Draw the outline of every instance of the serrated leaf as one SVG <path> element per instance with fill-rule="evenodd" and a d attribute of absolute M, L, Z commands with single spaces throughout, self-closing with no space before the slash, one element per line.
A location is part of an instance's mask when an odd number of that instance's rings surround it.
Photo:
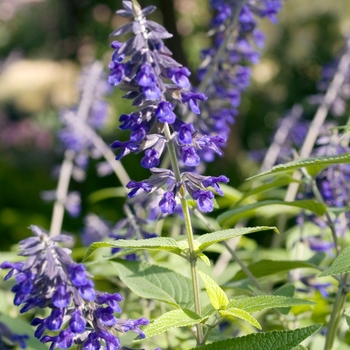
<path fill-rule="evenodd" d="M 235 350 L 239 349 L 250 350 L 290 350 L 297 346 L 304 340 L 321 328 L 322 324 L 318 324 L 293 330 L 289 330 L 265 332 L 250 334 L 246 336 L 215 342 L 214 343 L 191 349 L 192 350 Z"/>
<path fill-rule="evenodd" d="M 191 309 L 193 305 L 193 292 L 192 283 L 190 279 L 183 276 L 172 270 L 155 265 L 133 261 L 121 260 L 117 262 L 112 262 L 116 269 L 120 278 L 126 285 L 130 289 L 137 295 L 145 299 L 158 300 L 168 303 L 176 307 L 187 309 Z"/>
<path fill-rule="evenodd" d="M 165 251 L 179 255 L 182 250 L 174 239 L 167 237 L 157 237 L 153 238 L 136 240 L 125 240 L 121 239 L 111 242 L 96 242 L 91 244 L 83 260 L 85 260 L 97 249 L 103 247 L 118 248 L 122 248 L 144 250 L 150 250 Z"/>
<path fill-rule="evenodd" d="M 148 339 L 149 338 L 162 333 L 172 328 L 190 326 L 197 324 L 208 318 L 206 317 L 201 317 L 193 311 L 186 309 L 181 309 L 177 310 L 173 310 L 166 313 L 162 315 L 153 321 L 142 330 Z M 139 336 L 135 341 L 143 340 Z"/>
<path fill-rule="evenodd" d="M 333 156 L 312 157 L 308 158 L 300 159 L 283 164 L 276 165 L 268 171 L 259 174 L 249 178 L 246 180 L 250 180 L 266 176 L 274 175 L 274 174 L 283 172 L 296 170 L 302 168 L 306 168 L 307 171 L 308 168 L 317 166 L 322 168 L 326 167 L 330 165 L 337 164 L 350 163 L 350 153 L 346 153 L 341 155 Z"/>
<path fill-rule="evenodd" d="M 275 274 L 277 273 L 299 268 L 314 268 L 320 270 L 318 266 L 306 261 L 298 261 L 266 260 L 262 260 L 252 264 L 248 266 L 248 268 L 254 276 L 258 278 L 266 276 Z M 243 271 L 239 271 L 233 278 L 232 280 L 235 281 L 247 278 Z"/>
<path fill-rule="evenodd" d="M 198 271 L 198 273 L 204 282 L 206 290 L 208 294 L 211 303 L 216 310 L 221 310 L 226 309 L 226 307 L 228 303 L 228 299 L 225 293 L 219 286 L 216 282 L 207 275 L 200 271 Z"/>
<path fill-rule="evenodd" d="M 275 205 L 279 205 L 295 207 L 308 210 L 320 216 L 324 214 L 326 210 L 326 206 L 325 205 L 314 200 L 299 200 L 290 202 L 286 202 L 282 200 L 276 200 L 269 200 L 261 201 L 247 205 L 242 207 L 238 207 L 227 211 L 218 216 L 217 221 L 222 226 L 227 226 L 231 225 L 238 220 L 243 218 L 248 217 L 254 214 L 254 210 L 266 206 Z"/>
<path fill-rule="evenodd" d="M 245 298 L 229 300 L 228 306 L 226 307 L 230 308 L 232 307 L 242 309 L 250 313 L 256 312 L 268 308 L 287 307 L 299 305 L 313 305 L 316 303 L 310 300 L 306 300 L 295 298 L 276 295 L 260 295 L 262 296 L 247 297 Z"/>
<path fill-rule="evenodd" d="M 319 277 L 321 277 L 340 274 L 348 272 L 350 272 L 350 245 L 345 248 L 333 262 L 330 267 L 320 274 Z"/>
<path fill-rule="evenodd" d="M 247 234 L 255 232 L 269 230 L 273 230 L 277 233 L 279 233 L 276 227 L 260 226 L 255 227 L 249 227 L 233 229 L 229 229 L 206 234 L 200 236 L 196 239 L 200 244 L 198 248 L 199 251 L 202 251 L 214 244 L 228 239 Z"/>
<path fill-rule="evenodd" d="M 261 330 L 262 328 L 259 322 L 247 312 L 244 310 L 236 308 L 230 308 L 226 310 L 220 310 L 219 312 L 221 316 L 226 317 L 236 317 L 244 320 L 251 324 L 257 328 Z"/>

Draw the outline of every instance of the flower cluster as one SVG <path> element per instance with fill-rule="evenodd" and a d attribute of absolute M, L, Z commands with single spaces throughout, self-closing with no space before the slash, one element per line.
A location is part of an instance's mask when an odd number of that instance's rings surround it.
<path fill-rule="evenodd" d="M 130 153 L 145 152 L 140 164 L 145 168 L 150 169 L 153 175 L 147 180 L 139 182 L 132 181 L 128 183 L 127 188 L 131 189 L 128 197 L 133 197 L 142 192 L 150 193 L 164 186 L 168 186 L 159 203 L 159 208 L 164 215 L 174 212 L 176 205 L 176 196 L 180 188 L 186 188 L 188 192 L 197 202 L 200 209 L 204 211 L 211 211 L 213 207 L 212 201 L 213 195 L 202 182 L 191 177 L 189 172 L 175 175 L 176 170 L 158 169 L 160 159 L 165 148 L 169 143 L 173 145 L 181 167 L 194 169 L 200 164 L 202 154 L 204 159 L 211 158 L 213 153 L 222 154 L 220 148 L 227 140 L 222 136 L 199 132 L 192 123 L 185 123 L 174 112 L 176 104 L 186 104 L 195 115 L 200 113 L 198 101 L 206 101 L 206 96 L 202 93 L 190 91 L 189 70 L 181 65 L 171 58 L 171 52 L 165 47 L 163 40 L 171 36 L 163 27 L 145 17 L 156 9 L 153 5 L 142 9 L 135 2 L 123 1 L 124 9 L 116 12 L 121 16 L 135 19 L 113 32 L 114 36 L 133 32 L 134 36 L 124 43 L 115 41 L 111 44 L 114 51 L 110 65 L 109 83 L 127 92 L 125 98 L 132 99 L 137 111 L 119 116 L 120 129 L 130 131 L 130 140 L 125 142 L 114 141 L 110 147 L 121 150 L 116 159 L 118 160 Z M 212 181 L 218 182 L 228 182 L 227 177 L 221 176 Z"/>
<path fill-rule="evenodd" d="M 21 312 L 25 312 L 36 307 L 42 308 L 48 308 L 52 311 L 47 318 L 33 318 L 32 325 L 37 327 L 34 335 L 44 343 L 51 343 L 50 349 L 60 348 L 67 349 L 75 343 L 82 349 L 100 349 L 102 344 L 109 350 L 121 349 L 120 341 L 115 332 L 136 331 L 141 337 L 145 336 L 138 327 L 149 323 L 144 317 L 137 320 L 120 320 L 114 314 L 122 312 L 118 303 L 124 299 L 119 293 L 110 294 L 96 291 L 90 275 L 88 274 L 84 265 L 75 263 L 71 258 L 69 249 L 58 246 L 58 241 L 67 243 L 72 239 L 65 235 L 59 235 L 51 238 L 37 226 L 31 226 L 34 236 L 20 242 L 20 255 L 28 258 L 26 260 L 14 263 L 4 262 L 0 265 L 1 269 L 10 269 L 4 280 L 15 277 L 16 283 L 12 289 L 15 295 L 14 302 L 15 306 L 23 305 Z M 45 332 L 56 332 L 58 335 L 46 335 Z"/>
<path fill-rule="evenodd" d="M 230 134 L 230 124 L 234 124 L 234 118 L 238 113 L 237 108 L 240 104 L 242 92 L 250 85 L 251 68 L 248 64 L 255 64 L 259 62 L 260 56 L 258 49 L 263 48 L 265 36 L 257 27 L 257 17 L 267 17 L 275 24 L 276 16 L 281 7 L 281 0 L 250 0 L 243 2 L 232 0 L 211 0 L 211 6 L 215 14 L 211 22 L 211 32 L 214 36 L 212 48 L 202 50 L 202 63 L 198 72 L 198 77 L 201 82 L 200 85 L 208 97 L 208 102 L 204 107 L 199 125 L 202 132 L 216 132 L 226 137 Z"/>
<path fill-rule="evenodd" d="M 3 350 L 8 350 L 12 349 L 15 345 L 16 344 L 22 348 L 22 349 L 26 349 L 26 345 L 25 340 L 29 338 L 29 336 L 27 335 L 20 335 L 12 332 L 4 323 L 0 322 L 0 349 Z"/>

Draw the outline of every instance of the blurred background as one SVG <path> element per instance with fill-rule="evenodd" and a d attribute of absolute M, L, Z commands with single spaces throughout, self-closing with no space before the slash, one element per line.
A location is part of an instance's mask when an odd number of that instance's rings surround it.
<path fill-rule="evenodd" d="M 109 34 L 126 21 L 114 12 L 121 7 L 121 0 L 0 0 L 0 229 L 2 240 L 0 250 L 4 251 L 30 233 L 27 228 L 31 223 L 49 229 L 53 203 L 45 203 L 41 197 L 42 191 L 54 190 L 56 186 L 55 170 L 62 160 L 64 149 L 56 136 L 61 127 L 59 116 L 61 111 L 78 103 L 77 80 L 81 69 L 97 59 L 102 61 L 107 69 L 111 53 Z M 237 186 L 248 176 L 259 169 L 249 155 L 251 151 L 263 150 L 267 148 L 280 118 L 296 103 L 303 104 L 309 96 L 316 93 L 322 66 L 332 61 L 342 51 L 345 36 L 350 34 L 350 2 L 346 0 L 290 0 L 284 2 L 284 6 L 278 17 L 277 26 L 266 20 L 261 21 L 261 28 L 266 33 L 267 40 L 260 64 L 254 66 L 252 84 L 243 96 L 243 101 L 224 158 L 218 161 L 210 173 L 214 175 L 225 174 L 231 179 L 231 185 Z M 158 11 L 152 15 L 152 19 L 163 24 L 175 36 L 166 42 L 177 60 L 195 72 L 199 63 L 200 50 L 210 46 L 212 40 L 206 35 L 207 25 L 211 17 L 208 0 L 142 0 L 141 6 L 152 4 L 158 6 Z M 90 195 L 98 189 L 120 185 L 114 175 L 101 178 L 96 175 L 95 164 L 91 161 L 87 170 L 88 176 L 84 182 L 71 182 L 71 189 L 82 192 L 82 214 L 75 218 L 66 215 L 63 226 L 65 231 L 77 233 L 83 225 L 83 218 L 89 212 L 94 212 L 115 223 L 123 214 L 119 211 L 121 199 L 113 198 L 96 203 L 89 201 Z M 119 137 L 118 123 L 119 114 L 132 111 L 129 101 L 120 99 L 121 93 L 116 90 L 108 97 L 109 111 L 107 126 L 101 134 L 108 144 Z M 148 172 L 140 170 L 139 160 L 134 157 L 125 157 L 123 163 L 133 180 L 140 180 L 148 176 Z M 311 108 L 309 112 L 311 120 L 314 112 Z"/>

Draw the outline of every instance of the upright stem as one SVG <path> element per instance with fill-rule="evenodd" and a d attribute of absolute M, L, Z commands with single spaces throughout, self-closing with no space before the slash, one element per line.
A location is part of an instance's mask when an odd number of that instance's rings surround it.
<path fill-rule="evenodd" d="M 195 312 L 199 315 L 201 314 L 200 289 L 199 286 L 199 281 L 197 269 L 197 257 L 194 246 L 194 242 L 193 233 L 190 214 L 188 205 L 186 199 L 183 194 L 180 193 L 181 197 L 180 201 L 181 201 L 182 210 L 184 215 L 186 231 L 189 247 L 189 258 L 191 266 L 191 278 L 193 287 Z M 168 147 L 170 160 L 177 184 L 181 182 L 181 175 L 175 148 L 171 135 L 169 126 L 166 122 L 164 125 L 164 133 L 167 139 L 167 143 Z M 203 333 L 203 329 L 202 324 L 196 324 L 197 335 L 197 345 L 202 345 L 204 340 Z"/>
<path fill-rule="evenodd" d="M 350 274 L 345 274 L 340 282 L 338 291 L 331 315 L 331 317 L 327 329 L 326 340 L 324 350 L 332 350 L 333 345 L 337 332 L 339 328 L 339 323 L 343 313 L 344 306 L 346 299 L 348 291 L 346 289 L 346 284 Z"/>

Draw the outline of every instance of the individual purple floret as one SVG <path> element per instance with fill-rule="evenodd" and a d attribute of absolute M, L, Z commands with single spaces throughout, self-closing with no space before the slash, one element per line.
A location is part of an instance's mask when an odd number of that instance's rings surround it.
<path fill-rule="evenodd" d="M 107 349 L 121 349 L 120 341 L 116 332 L 123 332 L 132 331 L 144 336 L 139 326 L 147 324 L 148 321 L 143 318 L 136 320 L 124 320 L 118 319 L 115 313 L 120 313 L 121 309 L 118 303 L 124 299 L 119 293 L 109 294 L 95 290 L 91 275 L 87 273 L 85 266 L 74 262 L 71 257 L 69 249 L 60 247 L 57 243 L 67 243 L 71 242 L 71 237 L 64 235 L 58 235 L 50 238 L 43 230 L 36 226 L 30 226 L 34 236 L 21 241 L 19 254 L 27 259 L 18 263 L 4 262 L 0 265 L 1 269 L 11 269 L 4 280 L 14 277 L 16 283 L 12 289 L 15 294 L 14 305 L 22 305 L 21 314 L 36 307 L 51 309 L 50 315 L 45 318 L 34 318 L 31 324 L 36 327 L 35 336 L 44 343 L 51 343 L 50 349 L 60 348 L 67 349 L 76 344 L 82 349 L 99 349 L 103 346 Z"/>
<path fill-rule="evenodd" d="M 16 345 L 20 347 L 21 349 L 25 349 L 26 347 L 26 343 L 25 341 L 30 338 L 29 337 L 28 335 L 20 335 L 15 333 L 2 322 L 0 322 L 0 349 L 3 350 L 8 350 L 12 349 L 17 346 Z"/>

